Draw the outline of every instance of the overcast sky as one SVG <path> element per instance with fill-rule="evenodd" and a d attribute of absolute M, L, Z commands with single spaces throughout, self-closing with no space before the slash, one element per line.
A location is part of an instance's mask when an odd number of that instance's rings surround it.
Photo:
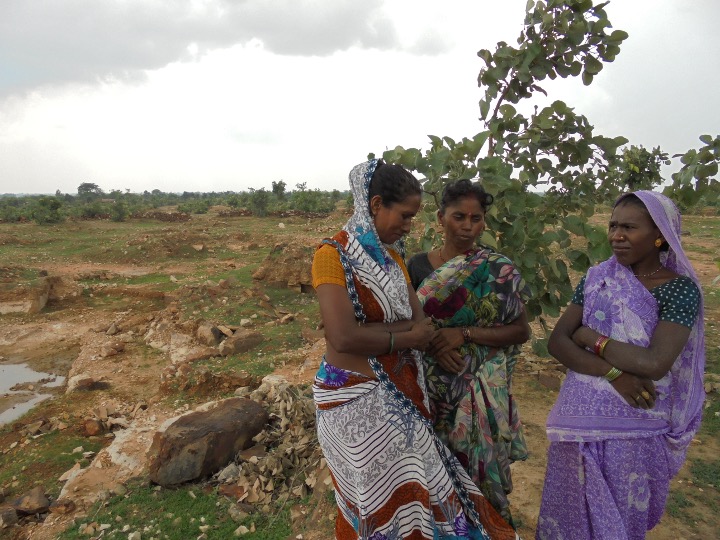
<path fill-rule="evenodd" d="M 502 40 L 514 44 L 522 27 L 525 0 L 175 0 L 0 0 L 0 193 L 74 193 L 82 182 L 97 183 L 103 190 L 237 191 L 270 186 L 272 181 L 284 180 L 290 190 L 303 181 L 310 188 L 346 190 L 348 171 L 369 154 L 397 146 L 428 148 L 427 134 L 460 138 L 479 132 L 477 75 L 482 63 L 475 53 Z M 625 135 L 631 142 L 675 154 L 700 145 L 698 135 L 720 133 L 720 31 L 720 3 L 716 0 L 613 0 L 606 9 L 613 26 L 630 34 L 615 62 L 607 65 L 589 88 L 576 79 L 546 86 L 551 99 L 562 99 L 589 118 L 598 133 L 609 136 Z"/>

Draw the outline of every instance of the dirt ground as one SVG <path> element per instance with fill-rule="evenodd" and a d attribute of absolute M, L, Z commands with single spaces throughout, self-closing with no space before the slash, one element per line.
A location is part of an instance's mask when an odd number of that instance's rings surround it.
<path fill-rule="evenodd" d="M 130 338 L 121 356 L 104 356 L 98 352 L 111 337 L 106 332 L 113 323 L 122 320 L 138 334 L 155 318 L 171 317 L 181 299 L 171 298 L 158 306 L 151 286 L 138 286 L 119 295 L 128 300 L 119 305 L 89 306 L 86 298 L 69 298 L 52 304 L 36 315 L 12 314 L 0 317 L 0 364 L 25 363 L 35 370 L 65 377 L 90 370 L 94 379 L 105 383 L 107 391 L 87 394 L 81 399 L 63 401 L 63 410 L 46 403 L 42 415 L 78 419 L 100 406 L 112 402 L 118 410 L 132 410 L 140 402 L 148 403 L 158 421 L 176 412 L 168 400 L 160 398 L 161 377 L 169 365 L 166 355 L 148 355 Z M 558 392 L 540 383 L 539 373 L 561 374 L 554 359 L 535 356 L 526 345 L 515 376 L 515 389 L 530 451 L 529 460 L 513 465 L 514 491 L 511 496 L 512 510 L 523 538 L 533 538 L 545 470 L 547 444 L 544 427 L 546 418 Z M 194 261 L 171 261 L 160 266 L 139 261 L 99 264 L 93 260 L 43 260 L 42 268 L 50 275 L 76 280 L 78 276 L 108 274 L 115 276 L 136 277 L 161 271 L 168 275 L 188 274 L 197 270 Z M 696 523 L 665 514 L 660 525 L 647 536 L 652 540 L 669 540 L 718 537 L 716 508 L 710 506 L 695 506 Z M 311 382 L 322 353 L 322 342 L 287 351 L 285 364 L 274 371 L 296 383 Z M 242 258 L 242 252 L 257 246 L 269 248 L 275 244 L 276 236 L 250 232 L 239 237 L 229 236 L 223 240 L 227 249 Z M 702 255 L 704 249 L 714 252 L 714 241 L 698 239 L 693 261 L 704 285 L 711 286 L 717 270 L 710 255 Z M 298 221 L 296 237 L 310 243 L 332 229 L 322 219 L 312 223 Z M 690 449 L 690 458 L 715 460 L 720 453 L 720 447 L 716 439 L 697 440 Z M 26 398 L 15 396 L 0 396 L 0 413 Z M 0 431 L 0 449 L 7 449 L 17 435 L 12 431 Z M 227 259 L 219 256 L 204 260 L 204 265 L 227 266 Z M 674 481 L 674 486 L 686 483 L 691 477 L 686 467 Z M 33 391 L 42 390 L 57 396 L 64 392 L 64 388 L 44 388 L 38 383 Z M 720 320 L 716 307 L 705 316 L 716 325 Z M 306 530 L 305 538 L 324 540 Z M 33 539 L 52 538 L 38 532 Z M 35 418 L 32 412 L 22 422 L 27 423 Z M 163 224 L 166 229 L 188 226 Z M 542 335 L 539 325 L 534 328 L 536 335 Z"/>

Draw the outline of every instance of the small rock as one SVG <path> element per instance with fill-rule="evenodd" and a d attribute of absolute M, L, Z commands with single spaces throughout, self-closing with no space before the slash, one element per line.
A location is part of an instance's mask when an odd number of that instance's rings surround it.
<path fill-rule="evenodd" d="M 59 499 L 52 502 L 49 507 L 49 511 L 54 514 L 58 514 L 62 515 L 72 513 L 76 508 L 76 504 L 72 500 L 68 499 Z"/>
<path fill-rule="evenodd" d="M 58 481 L 60 482 L 64 482 L 68 480 L 71 476 L 75 474 L 75 472 L 81 469 L 81 467 L 80 463 L 76 463 L 72 468 L 68 470 L 59 477 Z"/>
<path fill-rule="evenodd" d="M 4 529 L 10 527 L 14 525 L 18 522 L 18 517 L 17 513 L 14 508 L 8 506 L 0 507 L 0 529 Z"/>
<path fill-rule="evenodd" d="M 216 328 L 226 336 L 229 337 L 233 336 L 234 331 L 226 326 L 220 325 Z"/>
<path fill-rule="evenodd" d="M 26 426 L 25 427 L 23 431 L 28 435 L 36 435 L 41 432 L 41 429 L 45 421 L 41 420 L 37 422 L 35 422 Z"/>
<path fill-rule="evenodd" d="M 248 534 L 250 531 L 246 526 L 242 525 L 240 525 L 234 532 L 234 536 L 238 537 L 241 536 Z"/>
<path fill-rule="evenodd" d="M 127 429 L 130 425 L 126 419 L 121 417 L 119 418 L 110 418 L 108 421 L 111 427 L 113 427 L 118 426 L 122 428 Z"/>
<path fill-rule="evenodd" d="M 86 437 L 96 436 L 100 434 L 104 431 L 104 426 L 102 422 L 98 419 L 93 418 L 85 420 L 82 427 L 83 433 Z"/>

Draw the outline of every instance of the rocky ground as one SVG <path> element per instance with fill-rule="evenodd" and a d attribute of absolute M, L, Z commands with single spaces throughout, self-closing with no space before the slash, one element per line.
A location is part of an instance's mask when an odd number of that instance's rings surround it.
<path fill-rule="evenodd" d="M 41 392 L 53 396 L 0 431 L 0 462 L 6 463 L 36 449 L 48 434 L 87 441 L 72 450 L 71 466 L 43 481 L 43 455 L 38 455 L 37 464 L 8 479 L 0 476 L 0 537 L 51 539 L 73 523 L 84 523 L 83 536 L 101 538 L 111 526 L 95 523 L 86 515 L 95 503 L 124 492 L 128 483 L 139 480 L 169 486 L 185 482 L 209 482 L 236 503 L 229 508 L 240 517 L 279 500 L 315 501 L 315 506 L 293 505 L 293 530 L 308 540 L 331 538 L 327 516 L 334 511 L 325 494 L 332 487 L 314 435 L 314 411 L 308 387 L 325 347 L 321 332 L 316 331 L 307 258 L 317 240 L 335 228 L 324 220 L 290 216 L 285 223 L 266 222 L 273 234 L 244 227 L 243 217 L 216 215 L 191 227 L 186 223 L 163 224 L 157 237 L 130 228 L 125 246 L 146 246 L 145 253 L 164 248 L 169 254 L 162 265 L 142 259 L 100 262 L 79 257 L 45 258 L 42 263 L 26 260 L 0 268 L 0 366 L 22 362 L 39 372 L 66 378 L 61 386 L 52 386 L 52 379 L 21 383 L 0 400 L 0 414 Z M 514 465 L 513 511 L 524 538 L 533 538 L 545 467 L 544 422 L 565 373 L 553 359 L 535 354 L 526 345 L 514 382 L 531 452 L 529 460 Z M 697 519 L 689 523 L 687 517 L 667 515 L 649 539 L 706 538 L 717 532 L 716 507 L 696 505 Z M 243 366 L 219 370 L 230 359 L 264 356 L 272 356 L 272 377 Z M 715 461 L 720 446 L 715 438 L 695 441 L 690 456 Z M 282 306 L 269 295 L 278 287 L 306 299 L 291 308 Z M 716 272 L 709 257 L 698 257 L 699 270 L 709 286 Z M 252 306 L 231 324 L 221 316 L 235 305 Z M 25 242 L 16 231 L 0 230 L 0 245 Z M 274 347 L 267 344 L 280 330 L 295 335 Z M 160 273 L 168 278 L 146 284 L 132 282 L 140 277 Z M 714 403 L 718 380 L 708 378 L 709 400 Z M 685 489 L 694 477 L 685 469 L 677 479 Z M 712 492 L 711 501 L 717 501 L 717 487 L 702 487 Z M 241 525 L 236 534 L 254 534 Z M 231 434 L 226 440 L 217 440 L 217 433 Z M 708 317 L 717 324 L 717 310 Z M 202 429 L 215 422 L 217 429 Z M 209 231 L 211 225 L 226 232 Z M 264 254 L 252 259 L 256 249 Z M 543 335 L 538 324 L 534 334 Z"/>

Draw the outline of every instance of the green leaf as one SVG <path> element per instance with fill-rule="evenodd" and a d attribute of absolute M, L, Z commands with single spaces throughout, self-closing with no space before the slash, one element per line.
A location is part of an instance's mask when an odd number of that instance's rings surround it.
<path fill-rule="evenodd" d="M 485 49 L 480 49 L 482 50 L 478 51 L 477 56 L 484 60 L 488 66 L 491 62 L 492 58 L 492 54 L 489 50 Z"/>
<path fill-rule="evenodd" d="M 603 68 L 603 64 L 594 57 L 588 55 L 585 60 L 585 72 L 594 75 L 600 72 Z"/>
<path fill-rule="evenodd" d="M 504 104 L 499 107 L 499 111 L 502 116 L 505 117 L 511 117 L 515 115 L 516 113 L 516 108 L 509 104 Z"/>
<path fill-rule="evenodd" d="M 579 216 L 575 215 L 570 215 L 565 218 L 564 224 L 565 229 L 576 235 L 580 236 L 584 234 L 585 230 L 584 223 Z"/>
<path fill-rule="evenodd" d="M 482 98 L 479 102 L 480 110 L 480 116 L 483 120 L 487 118 L 489 111 L 490 103 L 487 101 L 483 99 Z"/>
<path fill-rule="evenodd" d="M 477 134 L 470 140 L 466 139 L 465 143 L 468 148 L 468 154 L 474 159 L 478 154 L 482 148 L 485 144 L 490 135 L 490 131 L 484 131 Z"/>
<path fill-rule="evenodd" d="M 485 230 L 481 236 L 479 240 L 481 244 L 485 245 L 494 249 L 497 249 L 498 245 L 497 246 L 497 241 L 494 234 L 487 230 Z"/>
<path fill-rule="evenodd" d="M 582 76 L 582 81 L 585 86 L 589 86 L 592 82 L 594 76 L 586 71 L 583 71 Z"/>
<path fill-rule="evenodd" d="M 572 109 L 567 106 L 563 101 L 557 100 L 552 103 L 551 107 L 556 113 L 560 115 L 564 115 L 572 112 Z"/>
<path fill-rule="evenodd" d="M 623 41 L 629 37 L 629 35 L 627 32 L 620 30 L 614 30 L 607 39 L 610 41 L 615 42 L 619 42 Z"/>

